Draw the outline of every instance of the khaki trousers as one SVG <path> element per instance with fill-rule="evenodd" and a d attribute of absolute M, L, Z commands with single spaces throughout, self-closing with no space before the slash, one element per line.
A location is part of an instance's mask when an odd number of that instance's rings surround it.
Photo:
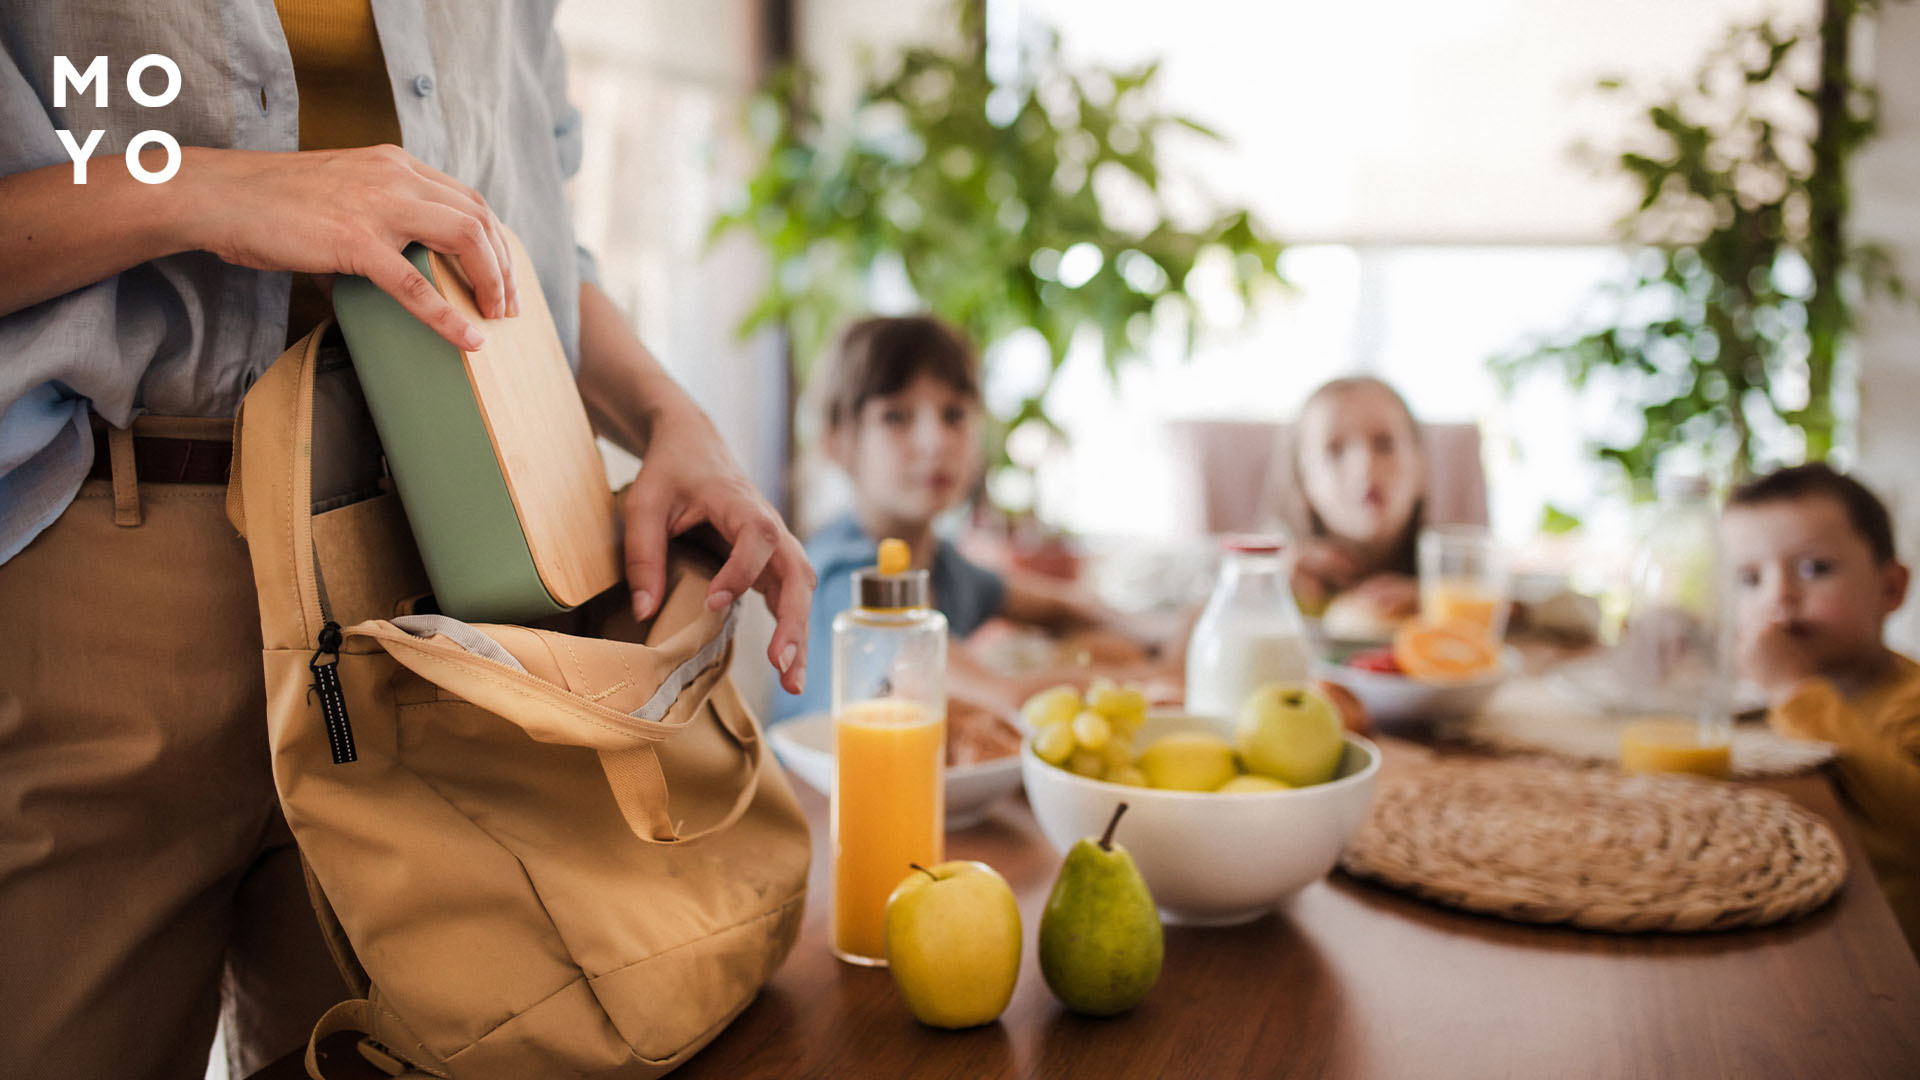
<path fill-rule="evenodd" d="M 346 995 L 307 901 L 297 849 L 278 808 L 269 769 L 258 611 L 246 548 L 224 515 L 225 487 L 211 484 L 133 484 L 119 473 L 113 482 L 92 479 L 61 518 L 0 570 L 0 1077 L 45 1080 L 204 1077 L 217 1019 L 225 1009 L 230 1065 L 236 1080 L 304 1043 L 320 1012 Z M 168 422 L 141 419 L 134 430 L 165 433 Z"/>

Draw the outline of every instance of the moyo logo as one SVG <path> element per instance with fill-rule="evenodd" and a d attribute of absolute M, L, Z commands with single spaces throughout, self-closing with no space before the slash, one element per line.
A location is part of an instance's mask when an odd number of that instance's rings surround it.
<path fill-rule="evenodd" d="M 180 167 L 181 151 L 176 139 L 164 131 L 149 129 L 136 134 L 125 149 L 125 161 L 130 174 L 143 183 L 160 184 L 172 178 Z M 127 93 L 141 106 L 155 108 L 170 104 L 181 91 L 181 76 L 177 65 L 168 57 L 158 54 L 147 54 L 135 61 L 126 73 Z M 64 54 L 54 56 L 54 104 L 56 108 L 65 108 L 69 85 L 77 96 L 93 86 L 95 107 L 103 109 L 108 105 L 108 57 L 95 56 L 84 72 L 79 72 Z M 87 162 L 104 134 L 102 130 L 93 130 L 83 145 L 77 143 L 70 129 L 58 129 L 56 133 L 74 161 L 74 184 L 87 183 Z M 159 170 L 147 170 L 139 160 L 139 152 L 148 145 L 158 145 L 166 149 L 167 163 Z M 141 84 L 141 77 L 149 68 L 158 68 L 166 78 L 165 88 L 160 94 L 147 94 Z"/>

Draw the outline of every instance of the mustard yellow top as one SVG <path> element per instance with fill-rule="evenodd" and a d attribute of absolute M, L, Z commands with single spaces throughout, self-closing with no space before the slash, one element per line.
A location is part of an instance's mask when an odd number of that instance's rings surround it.
<path fill-rule="evenodd" d="M 1770 725 L 1780 733 L 1832 742 L 1838 747 L 1837 786 L 1874 871 L 1915 954 L 1920 956 L 1920 663 L 1896 654 L 1893 672 L 1852 699 L 1845 699 L 1827 679 L 1808 679 L 1770 713 Z"/>
<path fill-rule="evenodd" d="M 390 81 L 374 20 L 370 0 L 274 0 L 294 66 L 298 98 L 299 150 L 339 149 L 402 142 Z M 309 275 L 294 275 L 287 341 L 297 340 L 331 313 L 330 301 Z"/>

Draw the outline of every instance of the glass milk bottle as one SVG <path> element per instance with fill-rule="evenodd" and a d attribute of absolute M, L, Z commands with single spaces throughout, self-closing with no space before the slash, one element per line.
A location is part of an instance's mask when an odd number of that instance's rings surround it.
<path fill-rule="evenodd" d="M 892 538 L 880 543 L 878 566 L 854 573 L 854 606 L 836 616 L 832 630 L 832 707 L 836 764 L 830 805 L 833 894 L 832 951 L 841 959 L 857 964 L 883 965 L 884 908 L 890 894 L 915 863 L 926 867 L 942 860 L 944 839 L 945 677 L 947 625 L 944 615 L 929 606 L 928 571 L 911 569 L 907 544 Z"/>
<path fill-rule="evenodd" d="M 1186 709 L 1193 714 L 1234 718 L 1251 691 L 1263 684 L 1275 682 L 1305 683 L 1313 654 L 1291 591 L 1290 579 L 1277 538 L 1241 537 L 1226 540 L 1219 578 L 1192 631 L 1187 653 Z"/>
<path fill-rule="evenodd" d="M 1633 560 L 1629 595 L 1619 645 L 1620 676 L 1632 681 L 1642 716 L 1622 732 L 1622 764 L 1635 771 L 1682 771 L 1725 776 L 1730 762 L 1732 651 L 1727 572 L 1719 547 L 1717 514 L 1708 482 L 1697 474 L 1660 478 L 1656 511 L 1643 534 Z"/>

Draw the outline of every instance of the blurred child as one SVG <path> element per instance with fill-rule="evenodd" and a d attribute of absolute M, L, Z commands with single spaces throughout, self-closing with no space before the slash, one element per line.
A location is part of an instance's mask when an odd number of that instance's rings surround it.
<path fill-rule="evenodd" d="M 1752 481 L 1734 491 L 1722 516 L 1722 539 L 1734 575 L 1735 617 L 1741 672 L 1768 692 L 1771 726 L 1785 734 L 1828 741 L 1838 746 L 1837 781 L 1869 859 L 1911 945 L 1920 953 L 1920 664 L 1890 650 L 1883 642 L 1883 623 L 1905 600 L 1910 570 L 1897 560 L 1890 518 L 1883 504 L 1862 484 L 1819 463 L 1784 469 Z"/>
<path fill-rule="evenodd" d="M 875 563 L 879 538 L 896 537 L 909 543 L 915 568 L 929 570 L 934 604 L 948 619 L 950 641 L 956 646 L 994 616 L 1056 632 L 1105 629 L 1103 652 L 1121 662 L 1013 677 L 996 674 L 957 646 L 948 652 L 948 693 L 1010 715 L 1035 691 L 1065 681 L 1084 682 L 1094 674 L 1146 676 L 1124 662 L 1146 660 L 1145 650 L 1117 633 L 1119 617 L 1053 582 L 1003 577 L 971 563 L 933 530 L 936 517 L 969 496 L 980 469 L 981 401 L 974 350 L 959 332 L 933 317 L 868 317 L 843 333 L 824 377 L 825 449 L 852 481 L 854 509 L 814 533 L 805 548 L 818 577 L 810 621 L 809 653 L 820 666 L 830 662 L 832 620 L 850 605 L 852 572 Z M 775 721 L 830 708 L 830 678 L 809 679 L 804 694 L 775 696 Z"/>
<path fill-rule="evenodd" d="M 1416 540 L 1423 523 L 1426 466 L 1418 424 L 1403 398 L 1385 382 L 1372 376 L 1352 376 L 1326 382 L 1308 397 L 1275 458 L 1269 503 L 1294 552 L 1293 589 L 1303 612 L 1350 624 L 1351 633 L 1327 629 L 1338 636 L 1374 637 L 1398 620 L 1417 613 Z M 1336 597 L 1343 598 L 1339 608 L 1327 610 Z"/>

